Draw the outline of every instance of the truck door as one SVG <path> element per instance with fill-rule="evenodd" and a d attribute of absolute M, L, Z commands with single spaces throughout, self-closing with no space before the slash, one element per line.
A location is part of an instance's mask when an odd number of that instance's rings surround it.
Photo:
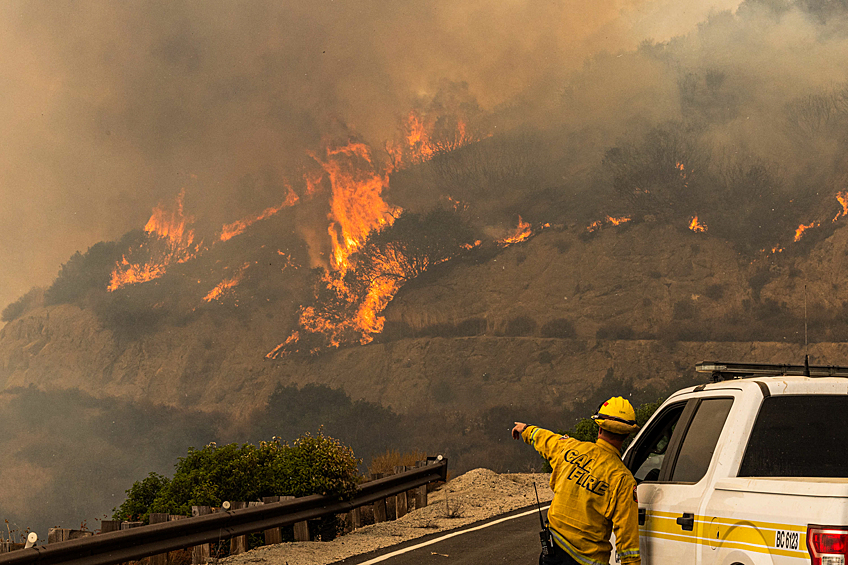
<path fill-rule="evenodd" d="M 699 559 L 698 540 L 704 525 L 700 523 L 698 513 L 708 482 L 707 477 L 719 437 L 733 402 L 731 397 L 700 397 L 669 404 L 653 419 L 626 454 L 625 461 L 639 483 L 638 490 L 641 549 L 644 564 L 665 565 L 671 563 L 697 563 Z"/>

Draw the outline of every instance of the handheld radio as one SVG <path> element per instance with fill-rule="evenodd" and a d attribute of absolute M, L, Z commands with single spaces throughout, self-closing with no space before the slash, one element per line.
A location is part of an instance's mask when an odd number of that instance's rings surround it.
<path fill-rule="evenodd" d="M 540 503 L 536 486 L 534 481 L 533 485 L 537 501 L 537 506 L 539 513 L 541 528 L 542 528 L 539 535 L 542 548 L 542 555 L 549 556 L 553 556 L 553 540 L 550 531 L 546 525 L 542 515 Z"/>

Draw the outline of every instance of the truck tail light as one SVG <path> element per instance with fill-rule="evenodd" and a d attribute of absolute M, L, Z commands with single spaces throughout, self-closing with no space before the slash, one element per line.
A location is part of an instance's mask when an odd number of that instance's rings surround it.
<path fill-rule="evenodd" d="M 848 526 L 832 526 L 808 525 L 807 530 L 806 542 L 812 565 L 845 565 L 848 558 Z"/>

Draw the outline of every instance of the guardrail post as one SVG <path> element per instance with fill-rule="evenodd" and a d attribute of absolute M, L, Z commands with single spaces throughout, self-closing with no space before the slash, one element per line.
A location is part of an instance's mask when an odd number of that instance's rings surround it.
<path fill-rule="evenodd" d="M 387 514 L 386 499 L 380 499 L 373 503 L 373 510 L 375 523 L 378 523 L 387 521 Z"/>
<path fill-rule="evenodd" d="M 396 495 L 396 517 L 399 519 L 405 515 L 408 511 L 407 496 L 407 492 L 405 491 Z M 397 466 L 394 468 L 395 474 L 403 473 L 407 470 L 407 466 Z"/>
<path fill-rule="evenodd" d="M 168 565 L 182 565 L 183 561 L 179 558 L 180 554 L 179 553 L 175 556 L 172 556 L 169 552 L 168 557 Z M 182 515 L 169 515 L 169 522 L 172 522 L 185 519 L 189 517 Z M 190 548 L 189 551 L 190 554 Z"/>
<path fill-rule="evenodd" d="M 230 539 L 230 555 L 236 555 L 247 551 L 247 536 L 237 536 Z M 243 501 L 231 501 L 231 510 L 235 510 L 242 509 L 247 507 L 247 503 Z"/>
<path fill-rule="evenodd" d="M 210 554 L 210 545 L 207 543 L 192 547 L 192 565 L 203 565 L 209 560 Z M 192 517 L 196 517 L 211 514 L 211 507 L 207 506 L 192 506 Z"/>
<path fill-rule="evenodd" d="M 427 485 L 422 485 L 415 489 L 415 508 L 418 509 L 426 507 L 428 502 L 427 497 Z M 423 467 L 427 465 L 426 460 L 422 460 L 417 462 L 416 467 Z"/>
<path fill-rule="evenodd" d="M 294 535 L 295 541 L 310 541 L 309 529 L 307 521 L 303 521 L 294 524 Z"/>
<path fill-rule="evenodd" d="M 265 544 L 269 545 L 282 543 L 282 534 L 280 528 L 273 528 L 264 531 L 264 536 Z M 269 496 L 271 497 L 264 497 L 263 502 L 267 504 L 279 502 L 284 499 L 295 498 L 291 497 Z"/>
<path fill-rule="evenodd" d="M 93 532 L 85 530 L 77 530 L 61 528 L 50 528 L 48 531 L 48 544 L 50 543 L 66 541 L 92 536 L 95 534 Z"/>
<path fill-rule="evenodd" d="M 362 525 L 362 519 L 361 508 L 357 507 L 349 512 L 350 526 L 352 530 L 359 529 Z"/>
<path fill-rule="evenodd" d="M 386 499 L 381 499 L 373 502 L 373 512 L 375 523 L 378 523 L 387 521 L 387 506 Z M 370 480 L 373 481 L 381 478 L 386 475 L 382 473 L 370 473 Z"/>
<path fill-rule="evenodd" d="M 149 523 L 154 524 L 167 522 L 170 516 L 166 513 L 151 513 L 149 516 Z M 166 565 L 168 555 L 165 553 L 154 555 L 149 558 L 149 565 Z"/>
<path fill-rule="evenodd" d="M 101 533 L 106 533 L 114 531 L 119 531 L 121 528 L 121 520 L 102 520 L 101 523 L 101 527 L 100 529 Z"/>
<path fill-rule="evenodd" d="M 397 516 L 396 515 L 396 496 L 393 495 L 386 498 L 384 502 L 386 506 L 386 519 L 389 521 L 395 520 Z"/>

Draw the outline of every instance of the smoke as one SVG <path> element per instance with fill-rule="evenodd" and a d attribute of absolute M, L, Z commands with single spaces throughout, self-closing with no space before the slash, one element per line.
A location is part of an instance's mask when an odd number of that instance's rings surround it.
<path fill-rule="evenodd" d="M 186 207 L 202 222 L 218 225 L 277 202 L 285 193 L 284 182 L 296 174 L 305 149 L 314 148 L 339 119 L 377 146 L 394 135 L 399 119 L 419 97 L 433 96 L 440 80 L 465 81 L 483 108 L 490 109 L 578 67 L 592 52 L 631 49 L 647 37 L 662 41 L 690 29 L 712 9 L 734 8 L 737 0 L 711 0 L 682 5 L 666 0 L 636 0 L 596 3 L 563 0 L 542 4 L 525 0 L 453 2 L 435 0 L 384 3 L 375 1 L 302 3 L 255 0 L 243 2 L 123 2 L 9 1 L 0 5 L 0 121 L 0 265 L 0 303 L 8 303 L 34 285 L 48 285 L 67 256 L 144 224 L 152 207 L 187 189 Z"/>

